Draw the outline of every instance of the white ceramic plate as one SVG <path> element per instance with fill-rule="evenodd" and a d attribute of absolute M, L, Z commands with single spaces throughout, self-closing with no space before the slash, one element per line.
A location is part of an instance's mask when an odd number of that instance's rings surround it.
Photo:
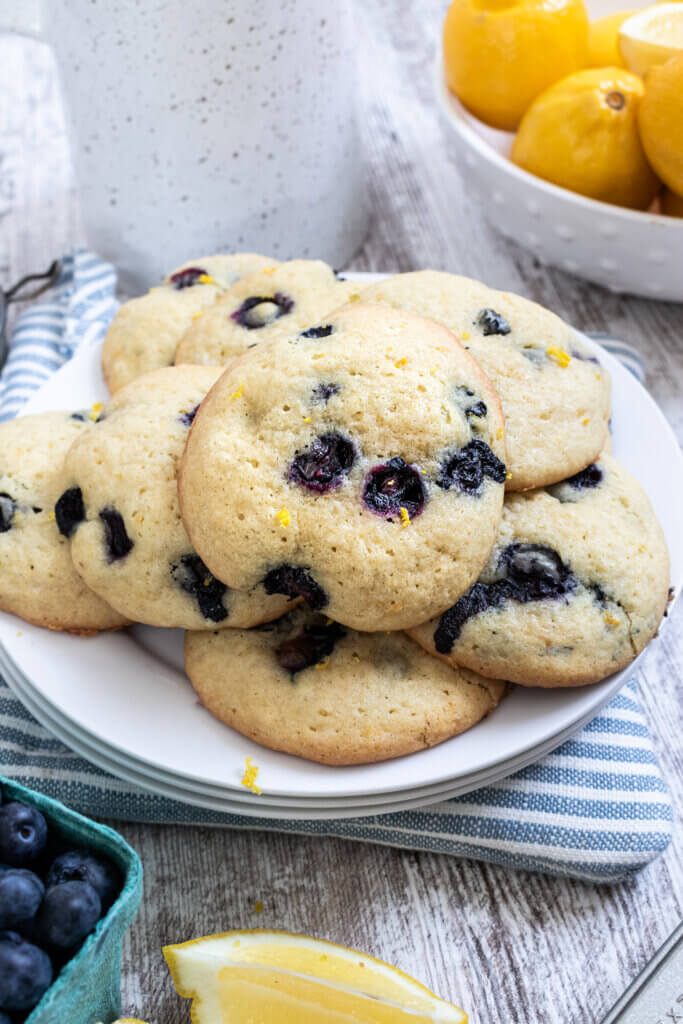
<path fill-rule="evenodd" d="M 277 803 L 283 798 L 324 803 L 341 799 L 353 807 L 369 799 L 419 792 L 421 798 L 464 783 L 465 779 L 503 777 L 525 756 L 567 736 L 595 713 L 631 673 L 633 667 L 590 688 L 548 691 L 517 688 L 489 718 L 465 734 L 430 750 L 382 764 L 341 768 L 320 766 L 261 748 L 213 719 L 199 704 L 182 670 L 180 634 L 146 627 L 84 639 L 42 630 L 0 613 L 0 642 L 41 701 L 78 728 L 79 733 L 129 763 L 191 784 L 245 796 L 240 784 L 246 755 L 255 756 L 261 769 L 259 781 L 265 796 Z M 678 527 L 678 511 L 683 503 L 683 458 L 668 424 L 647 393 L 617 361 L 593 342 L 585 341 L 611 373 L 614 385 L 613 420 L 615 452 L 646 486 L 666 534 L 671 550 L 674 582 L 683 576 L 683 538 Z M 28 404 L 26 412 L 83 407 L 106 397 L 99 369 L 99 345 L 82 352 L 54 376 Z"/>
<path fill-rule="evenodd" d="M 464 183 L 496 229 L 536 254 L 541 261 L 602 285 L 615 292 L 627 292 L 652 298 L 683 302 L 683 219 L 664 216 L 658 213 L 635 211 L 590 199 L 549 183 L 512 164 L 509 158 L 514 134 L 490 128 L 469 113 L 447 88 L 440 54 L 436 66 L 436 92 L 442 112 L 455 137 L 457 157 Z"/>

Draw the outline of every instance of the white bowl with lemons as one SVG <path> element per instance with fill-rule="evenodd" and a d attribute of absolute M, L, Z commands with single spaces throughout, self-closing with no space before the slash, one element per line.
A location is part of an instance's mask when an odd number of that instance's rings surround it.
<path fill-rule="evenodd" d="M 683 218 L 662 215 L 657 198 L 647 211 L 629 209 L 593 199 L 558 186 L 532 174 L 511 162 L 510 156 L 515 134 L 490 127 L 470 113 L 448 88 L 441 55 L 437 62 L 437 92 L 441 108 L 457 142 L 456 154 L 465 184 L 484 209 L 494 227 L 535 254 L 543 262 L 601 285 L 614 292 L 630 293 L 654 299 L 683 302 Z M 603 0 L 587 5 L 591 20 L 624 8 L 624 3 L 619 0 Z"/>

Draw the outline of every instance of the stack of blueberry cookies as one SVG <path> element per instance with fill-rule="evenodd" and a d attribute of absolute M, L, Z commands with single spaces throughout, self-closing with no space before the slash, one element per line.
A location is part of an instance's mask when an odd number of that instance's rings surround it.
<path fill-rule="evenodd" d="M 535 304 L 468 279 L 430 271 L 402 274 L 370 286 L 340 278 L 325 263 L 306 259 L 279 263 L 253 253 L 195 260 L 174 271 L 157 289 L 120 307 L 103 346 L 103 374 L 113 396 L 102 409 L 24 417 L 0 427 L 0 607 L 42 626 L 86 634 L 136 623 L 186 629 L 186 671 L 202 703 L 222 721 L 266 746 L 329 764 L 364 763 L 411 753 L 459 734 L 493 710 L 513 684 L 553 687 L 589 684 L 625 667 L 656 633 L 668 600 L 669 570 L 665 540 L 644 491 L 609 452 L 610 381 L 605 370 L 558 317 Z"/>

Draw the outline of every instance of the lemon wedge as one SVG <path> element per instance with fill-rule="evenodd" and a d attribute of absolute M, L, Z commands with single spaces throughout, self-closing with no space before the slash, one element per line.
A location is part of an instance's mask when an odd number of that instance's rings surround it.
<path fill-rule="evenodd" d="M 466 1024 L 467 1016 L 458 1008 L 441 1000 L 415 980 L 388 964 L 359 952 L 321 940 L 277 931 L 252 930 L 213 935 L 166 947 L 163 951 L 176 989 L 181 996 L 193 999 L 191 1014 L 194 1024 L 312 1024 L 436 1024 Z"/>
<path fill-rule="evenodd" d="M 630 70 L 643 78 L 653 66 L 663 63 L 672 57 L 683 54 L 683 3 L 671 2 L 648 7 L 622 22 L 618 35 L 618 43 L 621 54 Z"/>

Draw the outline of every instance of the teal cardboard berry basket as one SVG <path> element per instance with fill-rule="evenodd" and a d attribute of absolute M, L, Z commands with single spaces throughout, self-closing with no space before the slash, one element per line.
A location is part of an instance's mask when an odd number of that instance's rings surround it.
<path fill-rule="evenodd" d="M 55 831 L 66 844 L 89 849 L 110 858 L 120 869 L 124 884 L 119 896 L 76 954 L 61 970 L 46 993 L 27 1018 L 24 1024 L 109 1024 L 120 1016 L 120 973 L 123 937 L 137 913 L 142 896 L 143 878 L 142 864 L 137 854 L 118 833 L 71 810 L 60 802 L 26 788 L 8 779 L 0 777 L 0 785 L 4 800 L 16 800 L 33 806 L 43 813 L 51 831 Z"/>

